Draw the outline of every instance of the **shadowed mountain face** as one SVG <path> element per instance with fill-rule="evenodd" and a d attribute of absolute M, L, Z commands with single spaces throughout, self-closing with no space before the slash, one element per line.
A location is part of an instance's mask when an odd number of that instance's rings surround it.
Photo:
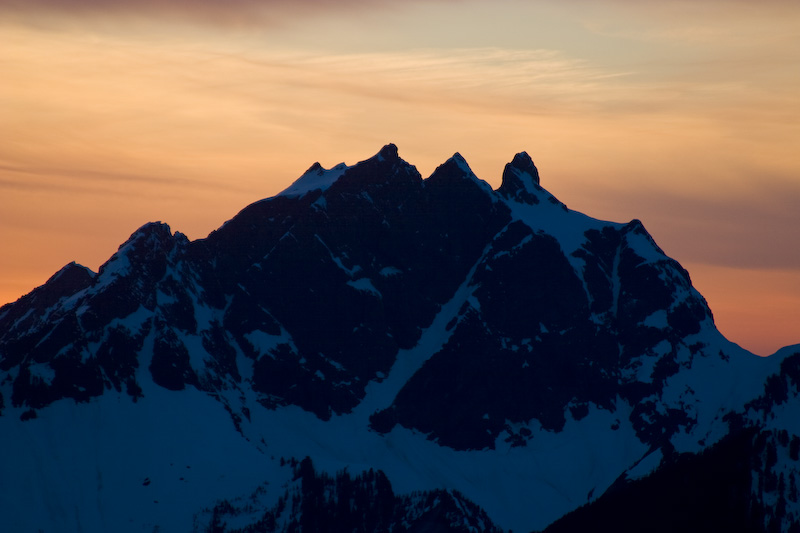
<path fill-rule="evenodd" d="M 307 510 L 304 519 L 320 525 L 334 519 L 337 500 L 354 497 L 339 485 L 359 485 L 359 509 L 385 524 L 405 524 L 408 531 L 422 515 L 442 529 L 463 519 L 487 527 L 538 529 L 587 502 L 600 507 L 618 501 L 603 492 L 641 485 L 654 493 L 672 486 L 671 473 L 696 460 L 713 470 L 730 449 L 742 464 L 736 497 L 750 504 L 748 527 L 783 527 L 799 517 L 791 445 L 798 434 L 796 349 L 762 360 L 726 341 L 716 330 L 710 310 L 683 268 L 664 254 L 638 220 L 625 224 L 599 221 L 570 210 L 542 188 L 534 162 L 523 152 L 504 168 L 502 185 L 494 192 L 457 153 L 425 180 L 390 144 L 369 160 L 326 170 L 317 163 L 281 195 L 252 204 L 205 239 L 191 242 L 160 222 L 143 225 L 96 274 L 73 262 L 21 300 L 0 309 L 0 422 L 40 447 L 57 409 L 116 428 L 121 410 L 132 413 L 137 434 L 128 443 L 144 438 L 153 448 L 144 464 L 159 473 L 155 458 L 177 453 L 152 442 L 153 413 L 182 420 L 198 416 L 197 406 L 225 413 L 213 428 L 214 441 L 225 449 L 244 445 L 255 454 L 246 467 L 230 456 L 218 465 L 234 480 L 255 468 L 277 486 L 258 496 L 260 517 L 246 520 L 254 507 L 230 503 L 253 488 L 242 481 L 225 487 L 207 480 L 191 486 L 208 501 L 187 503 L 170 519 L 144 513 L 130 523 L 166 526 L 182 516 L 211 520 L 220 531 L 257 523 L 268 531 L 294 530 L 287 501 Z M 40 483 L 55 483 L 52 499 L 20 509 L 2 507 L 26 526 L 54 524 L 58 513 L 26 523 L 36 505 L 74 507 L 83 524 L 99 523 L 108 510 L 61 493 L 49 469 L 41 468 Z M 85 466 L 123 484 L 127 474 L 108 467 L 113 458 L 93 458 Z M 299 489 L 296 463 L 305 456 L 330 473 L 305 478 Z M 385 479 L 392 492 L 380 514 L 369 495 L 376 479 Z M 192 444 L 209 427 L 181 429 Z M 108 496 L 108 508 L 124 507 L 123 496 Z M 755 456 L 776 453 L 775 461 L 756 461 Z M 192 457 L 207 457 L 188 443 Z M 726 438 L 707 455 L 696 455 Z M 359 478 L 366 467 L 378 473 Z"/>

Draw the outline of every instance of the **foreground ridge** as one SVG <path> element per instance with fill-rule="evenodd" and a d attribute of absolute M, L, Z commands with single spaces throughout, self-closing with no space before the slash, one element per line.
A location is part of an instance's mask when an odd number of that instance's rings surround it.
<path fill-rule="evenodd" d="M 12 530 L 258 530 L 273 531 L 320 530 L 346 523 L 350 529 L 465 531 L 558 529 L 618 516 L 617 528 L 657 530 L 675 505 L 689 510 L 678 527 L 699 530 L 727 522 L 718 514 L 733 505 L 743 531 L 790 530 L 800 519 L 798 499 L 800 347 L 789 347 L 762 359 L 726 340 L 716 328 L 708 304 L 692 285 L 689 273 L 660 249 L 640 221 L 607 223 L 571 210 L 543 188 L 534 160 L 523 151 L 506 166 L 497 191 L 475 175 L 462 155 L 456 153 L 424 180 L 391 143 L 363 162 L 326 169 L 316 163 L 280 195 L 253 203 L 204 239 L 191 241 L 165 224 L 153 222 L 140 227 L 96 273 L 72 262 L 21 300 L 0 308 L 0 434 L 5 435 L 0 513 Z M 690 505 L 665 496 L 693 494 L 680 484 L 689 471 L 709 495 L 725 484 L 728 496 Z M 648 513 L 621 515 L 617 510 L 621 494 L 647 495 Z"/>

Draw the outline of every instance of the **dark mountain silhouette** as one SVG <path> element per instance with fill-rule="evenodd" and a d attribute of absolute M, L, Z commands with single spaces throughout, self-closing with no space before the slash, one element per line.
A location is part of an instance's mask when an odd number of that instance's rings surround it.
<path fill-rule="evenodd" d="M 282 194 L 250 205 L 205 239 L 191 241 L 162 223 L 145 224 L 95 273 L 73 262 L 25 297 L 0 309 L 0 434 L 4 435 L 2 516 L 16 529 L 275 531 L 406 531 L 573 530 L 604 522 L 620 530 L 703 529 L 716 526 L 747 531 L 791 531 L 800 516 L 798 494 L 800 347 L 787 348 L 761 359 L 726 340 L 716 329 L 710 309 L 684 269 L 659 248 L 639 220 L 611 224 L 570 210 L 542 187 L 530 156 L 518 153 L 506 167 L 497 191 L 478 178 L 457 153 L 425 179 L 388 144 L 376 156 L 352 166 L 342 164 L 328 170 L 316 163 Z"/>

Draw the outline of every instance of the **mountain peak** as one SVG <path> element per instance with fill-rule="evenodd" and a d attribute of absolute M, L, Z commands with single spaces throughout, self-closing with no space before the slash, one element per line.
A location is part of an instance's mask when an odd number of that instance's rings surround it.
<path fill-rule="evenodd" d="M 310 192 L 318 190 L 324 192 L 343 176 L 345 172 L 357 166 L 349 166 L 344 163 L 340 163 L 330 169 L 326 169 L 318 162 L 316 162 L 289 187 L 277 195 L 285 197 L 301 197 Z M 390 143 L 381 148 L 381 149 L 376 155 L 362 163 L 373 161 L 378 163 L 383 162 L 395 163 L 402 160 L 399 157 L 397 145 Z"/>
<path fill-rule="evenodd" d="M 188 243 L 188 238 L 180 232 L 173 233 L 169 225 L 163 222 L 151 222 L 145 224 L 138 229 L 121 245 L 116 253 L 105 263 L 100 267 L 98 276 L 105 279 L 110 275 L 127 274 L 129 267 L 133 264 L 147 264 L 157 258 L 162 258 Z"/>
<path fill-rule="evenodd" d="M 458 152 L 455 152 L 451 158 L 448 161 L 452 160 L 454 163 L 468 175 L 470 174 L 474 175 L 474 174 L 471 168 L 464 157 Z"/>
<path fill-rule="evenodd" d="M 505 166 L 502 178 L 502 182 L 498 192 L 507 198 L 517 200 L 527 204 L 535 204 L 539 203 L 539 193 L 543 191 L 540 182 L 538 171 L 531 158 L 526 152 L 520 152 L 514 156 L 513 160 Z"/>
<path fill-rule="evenodd" d="M 511 162 L 505 166 L 501 185 L 498 189 L 498 193 L 508 199 L 520 203 L 530 205 L 539 204 L 542 200 L 566 209 L 565 205 L 558 200 L 541 186 L 538 170 L 527 152 L 523 151 L 515 155 Z"/>
<path fill-rule="evenodd" d="M 505 167 L 504 178 L 505 180 L 505 173 L 511 171 L 515 170 L 524 175 L 530 176 L 535 184 L 539 185 L 540 181 L 538 171 L 533 161 L 527 152 L 524 151 L 516 154 L 510 163 Z"/>
<path fill-rule="evenodd" d="M 382 148 L 377 155 L 378 159 L 389 160 L 394 160 L 399 159 L 398 148 L 395 144 L 389 143 Z"/>
<path fill-rule="evenodd" d="M 20 298 L 18 302 L 28 301 L 35 309 L 42 310 L 57 303 L 62 298 L 73 294 L 90 286 L 97 274 L 88 268 L 73 261 L 63 267 L 49 278 L 42 286 L 38 287 L 28 294 Z M 0 309 L 11 308 L 12 304 L 0 306 Z"/>
<path fill-rule="evenodd" d="M 486 192 L 493 196 L 493 191 L 490 185 L 476 175 L 471 168 L 463 156 L 457 152 L 442 164 L 438 166 L 426 181 L 430 185 L 445 183 L 453 185 L 466 182 L 476 185 Z"/>
<path fill-rule="evenodd" d="M 73 261 L 63 266 L 60 270 L 50 277 L 46 283 L 60 282 L 65 282 L 70 283 L 76 280 L 83 281 L 87 279 L 91 280 L 96 274 L 90 269 L 74 261 Z"/>
<path fill-rule="evenodd" d="M 127 241 L 120 246 L 120 250 L 129 247 L 154 251 L 158 249 L 169 249 L 174 245 L 174 241 L 187 241 L 186 237 L 179 232 L 173 233 L 169 225 L 161 221 L 145 223 L 131 235 Z"/>

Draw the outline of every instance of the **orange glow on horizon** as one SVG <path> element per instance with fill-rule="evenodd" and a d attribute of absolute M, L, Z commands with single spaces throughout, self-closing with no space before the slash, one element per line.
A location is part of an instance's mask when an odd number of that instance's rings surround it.
<path fill-rule="evenodd" d="M 157 219 L 194 239 L 203 237 L 248 204 L 283 190 L 316 160 L 327 167 L 364 160 L 390 141 L 425 176 L 456 151 L 464 155 L 477 175 L 498 187 L 503 166 L 517 152 L 527 150 L 539 167 L 543 186 L 572 208 L 608 221 L 642 220 L 657 242 L 691 272 L 726 337 L 762 355 L 800 339 L 800 245 L 800 161 L 795 150 L 800 143 L 800 53 L 796 45 L 800 5 L 776 1 L 758 4 L 712 1 L 634 4 L 616 0 L 574 3 L 464 2 L 456 13 L 447 1 L 374 8 L 353 0 L 341 12 L 310 2 L 299 9 L 280 2 L 280 19 L 244 21 L 250 1 L 233 2 L 231 9 L 244 9 L 216 25 L 211 18 L 180 20 L 191 0 L 167 0 L 170 17 L 132 16 L 127 0 L 96 16 L 70 16 L 48 0 L 40 0 L 0 21 L 4 81 L 0 86 L 0 201 L 0 303 L 14 301 L 72 260 L 96 270 L 138 226 Z M 103 3 L 84 0 L 86 13 L 102 10 Z M 386 10 L 391 10 L 393 25 L 385 26 Z"/>
<path fill-rule="evenodd" d="M 798 310 L 800 306 L 800 271 L 790 270 L 745 269 L 706 265 L 684 264 L 690 273 L 694 285 L 707 300 L 713 313 L 717 327 L 726 338 L 761 356 L 768 356 L 785 346 L 800 344 L 800 337 L 796 334 Z"/>

